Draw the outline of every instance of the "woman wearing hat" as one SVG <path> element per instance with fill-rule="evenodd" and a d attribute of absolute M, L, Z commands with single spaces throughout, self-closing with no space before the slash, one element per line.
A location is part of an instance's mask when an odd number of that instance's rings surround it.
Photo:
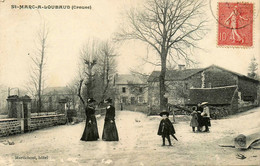
<path fill-rule="evenodd" d="M 115 108 L 112 104 L 112 100 L 110 97 L 103 102 L 107 104 L 106 111 L 104 126 L 102 137 L 102 140 L 107 141 L 119 141 L 118 134 L 115 122 Z"/>
<path fill-rule="evenodd" d="M 83 134 L 81 138 L 82 141 L 95 141 L 99 139 L 98 129 L 97 127 L 97 123 L 95 115 L 95 107 L 94 109 L 95 103 L 96 102 L 93 98 L 89 98 L 91 99 L 88 99 L 88 104 L 85 109 L 86 117 L 86 121 L 85 128 Z"/>
<path fill-rule="evenodd" d="M 202 111 L 201 115 L 203 119 L 203 123 L 205 126 L 205 130 L 202 132 L 209 132 L 209 126 L 211 126 L 210 119 L 210 114 L 208 104 L 208 102 L 203 102 L 204 103 L 201 103 L 202 108 L 203 106 L 203 113 Z"/>

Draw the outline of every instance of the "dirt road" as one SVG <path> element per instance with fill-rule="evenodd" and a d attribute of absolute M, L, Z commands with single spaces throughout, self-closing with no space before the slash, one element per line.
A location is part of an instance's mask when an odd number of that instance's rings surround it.
<path fill-rule="evenodd" d="M 1 152 L 0 153 L 0 165 L 80 165 L 85 165 L 89 166 L 96 165 L 118 165 L 122 166 L 129 165 L 139 166 L 162 165 L 255 165 L 260 165 L 260 150 L 256 150 L 250 149 L 246 151 L 241 151 L 237 149 L 219 147 L 218 144 L 235 136 L 241 131 L 260 126 L 260 107 L 245 113 L 233 116 L 226 119 L 211 121 L 212 126 L 209 133 L 193 133 L 189 125 L 189 121 L 180 121 L 174 124 L 177 133 L 176 136 L 179 140 L 178 142 L 172 138 L 173 146 L 168 146 L 162 147 L 161 137 L 157 136 L 157 131 L 160 118 L 155 116 L 149 117 L 139 112 L 121 111 L 116 113 L 116 122 L 120 138 L 120 142 L 107 142 L 101 141 L 87 142 L 79 141 L 84 128 L 84 122 L 79 124 L 58 126 L 20 135 L 13 136 L 6 138 L 0 138 L 0 142 L 7 140 L 16 143 L 13 145 L 6 145 L 0 143 Z M 101 137 L 105 118 L 101 117 L 98 121 L 99 132 Z M 246 156 L 246 159 L 242 160 L 235 157 L 238 152 Z"/>

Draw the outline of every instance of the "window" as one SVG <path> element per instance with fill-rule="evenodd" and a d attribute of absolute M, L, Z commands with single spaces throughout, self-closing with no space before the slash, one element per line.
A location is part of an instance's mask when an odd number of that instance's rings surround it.
<path fill-rule="evenodd" d="M 209 84 L 209 88 L 212 88 L 212 84 L 210 82 Z"/>
<path fill-rule="evenodd" d="M 185 83 L 185 90 L 188 90 L 188 83 Z"/>
<path fill-rule="evenodd" d="M 144 98 L 143 97 L 139 97 L 139 103 L 143 103 L 144 102 Z"/>
<path fill-rule="evenodd" d="M 245 101 L 249 101 L 254 102 L 254 97 L 252 96 L 243 96 L 243 100 Z"/>
<path fill-rule="evenodd" d="M 139 89 L 140 94 L 141 93 L 143 93 L 143 88 L 141 86 Z"/>
<path fill-rule="evenodd" d="M 127 97 L 122 97 L 122 103 L 126 104 L 127 100 Z"/>
<path fill-rule="evenodd" d="M 122 87 L 122 92 L 125 93 L 126 93 L 126 87 Z"/>
<path fill-rule="evenodd" d="M 135 104 L 135 97 L 131 97 L 131 104 Z"/>

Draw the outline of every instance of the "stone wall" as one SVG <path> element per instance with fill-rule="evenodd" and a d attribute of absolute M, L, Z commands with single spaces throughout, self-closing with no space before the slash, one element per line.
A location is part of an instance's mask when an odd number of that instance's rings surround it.
<path fill-rule="evenodd" d="M 239 92 L 241 92 L 241 99 L 245 101 L 253 101 L 251 102 L 257 101 L 257 95 L 258 83 L 247 79 L 239 78 L 238 81 Z"/>
<path fill-rule="evenodd" d="M 216 67 L 212 67 L 204 71 L 205 77 L 205 88 L 215 87 L 219 87 L 228 86 L 237 85 L 237 76 L 228 71 L 223 70 Z"/>
<path fill-rule="evenodd" d="M 133 111 L 138 112 L 142 112 L 146 114 L 148 114 L 148 108 L 147 104 L 142 104 L 144 105 L 139 104 L 141 105 L 126 105 L 122 108 L 125 110 Z"/>
<path fill-rule="evenodd" d="M 210 111 L 210 115 L 212 119 L 220 119 L 229 115 L 231 115 L 235 113 L 232 110 L 231 105 L 225 105 L 223 106 L 209 106 Z"/>
<path fill-rule="evenodd" d="M 155 105 L 148 107 L 148 115 L 158 115 L 161 111 L 160 110 L 160 106 L 158 105 Z"/>
<path fill-rule="evenodd" d="M 237 85 L 237 80 L 238 80 L 237 76 L 227 71 L 222 70 L 215 67 L 212 67 L 202 72 L 197 73 L 187 79 L 186 80 L 188 84 L 188 88 L 192 88 L 190 87 L 197 88 L 206 88 L 221 87 L 226 86 Z"/>
<path fill-rule="evenodd" d="M 9 119 L 0 119 L 0 137 L 5 136 L 7 136 L 21 133 L 21 124 L 20 120 L 17 120 L 16 118 L 13 118 Z"/>
<path fill-rule="evenodd" d="M 66 123 L 66 118 L 64 114 L 60 114 L 58 115 L 50 115 L 42 116 L 32 117 L 30 123 L 30 131 L 31 131 L 44 128 L 58 125 L 62 125 Z"/>

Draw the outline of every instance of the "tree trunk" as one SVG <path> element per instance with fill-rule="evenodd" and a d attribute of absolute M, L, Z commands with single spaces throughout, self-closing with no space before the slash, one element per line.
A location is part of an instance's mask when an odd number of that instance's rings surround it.
<path fill-rule="evenodd" d="M 42 67 L 40 66 L 39 82 L 38 93 L 38 112 L 41 112 L 42 103 L 41 98 L 41 91 L 42 77 Z"/>
<path fill-rule="evenodd" d="M 87 92 L 87 98 L 92 98 L 93 97 L 92 82 L 92 78 L 93 80 L 92 75 L 92 69 L 91 65 L 89 66 L 88 66 L 89 80 L 88 79 Z"/>
<path fill-rule="evenodd" d="M 43 69 L 43 65 L 45 50 L 45 39 L 43 39 L 41 56 L 41 61 L 39 65 L 39 81 L 38 86 L 39 84 L 38 91 L 38 101 L 39 99 L 38 104 L 39 104 L 38 107 L 38 112 L 41 112 L 42 108 L 42 101 L 41 97 L 42 89 L 42 77 Z"/>
<path fill-rule="evenodd" d="M 166 54 L 165 56 L 166 52 L 164 51 L 162 52 L 161 61 L 161 72 L 159 78 L 160 94 L 160 110 L 163 111 L 161 110 L 166 109 L 166 101 L 164 96 L 165 94 L 165 83 L 166 67 Z"/>
<path fill-rule="evenodd" d="M 106 94 L 108 89 L 109 83 L 109 69 L 110 71 L 109 62 L 109 58 L 107 53 L 105 53 L 105 57 L 106 55 L 105 60 L 105 65 L 106 65 L 105 69 L 106 69 L 104 73 L 104 78 L 105 76 L 103 88 L 102 100 L 104 100 L 107 94 Z"/>

